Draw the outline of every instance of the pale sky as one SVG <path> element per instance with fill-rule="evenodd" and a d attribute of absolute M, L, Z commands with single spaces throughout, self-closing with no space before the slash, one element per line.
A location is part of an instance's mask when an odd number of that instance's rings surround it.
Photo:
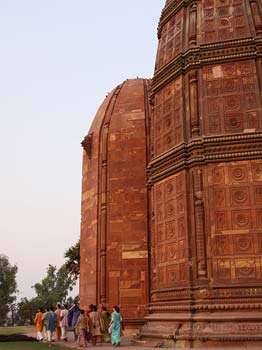
<path fill-rule="evenodd" d="M 64 261 L 63 256 L 66 249 L 77 241 L 80 231 L 81 174 L 82 150 L 80 144 L 88 130 L 98 108 L 108 92 L 127 78 L 143 77 L 152 78 L 157 45 L 157 25 L 165 0 L 104 0 L 100 1 L 82 0 L 0 0 L 0 152 L 1 170 L 0 193 L 0 232 L 1 238 L 0 253 L 8 256 L 11 262 L 18 265 L 17 281 L 20 292 L 19 297 L 33 297 L 34 292 L 31 286 L 43 278 L 49 263 L 59 267 Z"/>

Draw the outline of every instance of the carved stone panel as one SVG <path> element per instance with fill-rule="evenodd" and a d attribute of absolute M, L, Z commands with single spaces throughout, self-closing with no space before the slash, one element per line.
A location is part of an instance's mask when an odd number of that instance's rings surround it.
<path fill-rule="evenodd" d="M 202 69 L 202 85 L 203 103 L 202 107 L 203 113 L 203 131 L 205 135 L 224 134 L 229 134 L 256 131 L 261 130 L 261 99 L 259 90 L 256 66 L 254 61 L 239 61 L 241 62 L 227 63 L 216 65 L 208 66 Z"/>
<path fill-rule="evenodd" d="M 154 185 L 155 193 L 155 206 L 154 211 L 156 214 L 155 226 L 156 238 L 155 242 L 156 260 L 156 289 L 167 288 L 183 285 L 187 282 L 188 278 L 187 263 L 188 255 L 187 250 L 188 244 L 187 240 L 186 211 L 186 200 L 185 195 L 186 191 L 185 174 L 186 173 L 182 172 L 173 176 L 169 177 L 165 180 Z"/>
<path fill-rule="evenodd" d="M 154 152 L 155 156 L 156 156 L 168 150 L 178 144 L 182 141 L 182 77 L 179 77 L 171 83 L 163 88 L 160 92 L 156 94 L 155 98 L 154 121 Z"/>
<path fill-rule="evenodd" d="M 174 15 L 163 27 L 159 44 L 156 63 L 155 67 L 155 71 L 159 70 L 168 63 L 176 56 L 182 51 L 182 47 L 183 37 L 182 39 L 183 31 L 183 21 L 184 9 L 182 8 L 179 12 Z"/>
<path fill-rule="evenodd" d="M 212 262 L 214 282 L 243 283 L 261 281 L 262 275 L 261 246 L 261 223 L 262 203 L 261 199 L 262 195 L 262 181 L 261 177 L 262 169 L 262 162 L 254 160 L 249 162 L 245 161 L 223 163 L 208 166 L 208 193 L 210 224 L 210 232 L 212 252 L 211 256 Z"/>
<path fill-rule="evenodd" d="M 233 40 L 251 36 L 250 35 L 250 30 L 247 17 L 246 6 L 246 2 L 243 0 L 205 0 L 200 2 L 201 12 L 201 43 L 205 44 L 213 42 Z"/>

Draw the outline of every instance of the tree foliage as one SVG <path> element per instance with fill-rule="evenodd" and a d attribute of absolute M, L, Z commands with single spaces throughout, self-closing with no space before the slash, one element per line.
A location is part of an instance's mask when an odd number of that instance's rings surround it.
<path fill-rule="evenodd" d="M 47 269 L 46 275 L 41 281 L 37 283 L 32 286 L 36 293 L 36 297 L 34 297 L 29 300 L 27 298 L 23 298 L 17 305 L 17 323 L 20 325 L 33 324 L 35 314 L 40 307 L 44 308 L 50 306 L 55 306 L 58 302 L 62 303 L 66 303 L 71 305 L 77 297 L 74 300 L 71 296 L 68 297 L 69 292 L 72 291 L 76 281 L 71 278 L 68 274 L 66 267 L 63 265 L 58 269 L 54 265 L 49 265 Z"/>
<path fill-rule="evenodd" d="M 16 300 L 17 286 L 16 279 L 17 269 L 17 265 L 11 265 L 8 258 L 4 255 L 0 255 L 0 325 L 4 325 L 6 323 L 6 319 L 7 315 L 11 309 L 11 305 Z"/>
<path fill-rule="evenodd" d="M 35 298 L 30 299 L 30 300 L 26 298 L 22 298 L 17 304 L 16 309 L 16 323 L 19 325 L 29 325 L 34 323 L 34 319 L 36 311 L 39 307 L 38 302 Z"/>
<path fill-rule="evenodd" d="M 71 296 L 68 297 L 69 292 L 73 290 L 79 276 L 80 264 L 80 240 L 75 245 L 71 246 L 65 253 L 64 256 L 66 260 L 64 264 L 58 269 L 57 267 L 50 264 L 47 269 L 45 278 L 31 287 L 35 290 L 36 296 L 30 299 L 24 298 L 17 304 L 17 322 L 19 325 L 32 324 L 36 312 L 39 307 L 55 306 L 56 302 L 65 303 L 70 305 L 77 301 L 79 297 L 72 298 Z"/>
<path fill-rule="evenodd" d="M 73 290 L 73 286 L 75 285 L 75 281 L 70 278 L 64 263 L 58 270 L 55 266 L 51 265 L 48 266 L 47 271 L 46 277 L 32 287 L 35 291 L 37 296 L 35 298 L 38 305 L 43 307 L 55 305 L 58 302 L 63 303 L 65 302 L 69 292 Z"/>
<path fill-rule="evenodd" d="M 80 240 L 78 240 L 78 242 L 74 245 L 69 248 L 65 253 L 64 256 L 66 259 L 65 265 L 66 269 L 70 276 L 73 280 L 77 280 L 79 276 L 80 272 Z"/>

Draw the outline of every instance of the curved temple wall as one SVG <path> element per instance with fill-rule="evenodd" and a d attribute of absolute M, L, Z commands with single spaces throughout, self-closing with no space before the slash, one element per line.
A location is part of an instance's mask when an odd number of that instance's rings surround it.
<path fill-rule="evenodd" d="M 149 115 L 148 100 L 149 81 L 141 79 L 135 79 L 126 81 L 115 89 L 105 100 L 100 108 L 88 133 L 82 144 L 84 148 L 83 163 L 82 223 L 81 228 L 81 254 L 80 295 L 81 305 L 85 308 L 92 303 L 108 305 L 108 311 L 115 305 L 120 305 L 127 323 L 136 324 L 143 324 L 148 298 L 148 230 L 146 176 L 146 164 L 147 160 Z"/>

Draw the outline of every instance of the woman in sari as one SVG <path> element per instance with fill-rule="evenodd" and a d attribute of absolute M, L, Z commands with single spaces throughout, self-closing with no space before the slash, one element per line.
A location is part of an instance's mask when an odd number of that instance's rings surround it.
<path fill-rule="evenodd" d="M 108 332 L 109 325 L 110 321 L 110 314 L 105 306 L 102 306 L 101 311 L 101 315 L 103 327 L 103 332 L 104 330 L 102 337 L 102 341 L 105 342 L 110 342 L 110 336 Z"/>
<path fill-rule="evenodd" d="M 89 330 L 88 325 L 88 318 L 86 315 L 84 310 L 82 308 L 80 311 L 80 314 L 77 322 L 75 326 L 76 329 L 78 329 L 78 346 L 81 347 L 85 347 L 87 346 L 85 336 L 86 332 Z"/>
<path fill-rule="evenodd" d="M 73 328 L 74 337 L 74 341 L 77 341 L 78 335 L 76 332 L 77 332 L 77 328 L 75 328 L 77 322 L 80 314 L 80 309 L 77 303 L 74 303 L 69 310 L 67 318 L 69 328 Z"/>
<path fill-rule="evenodd" d="M 100 314 L 97 310 L 97 308 L 94 304 L 93 306 L 93 310 L 89 313 L 89 318 L 90 330 L 92 334 L 92 345 L 95 346 L 97 342 L 97 340 L 100 335 L 101 338 L 103 327 L 102 322 Z"/>
<path fill-rule="evenodd" d="M 121 334 L 121 327 L 122 317 L 120 313 L 120 309 L 118 306 L 114 306 L 113 308 L 113 312 L 111 315 L 110 328 L 111 326 L 111 341 L 112 345 L 120 346 Z"/>

